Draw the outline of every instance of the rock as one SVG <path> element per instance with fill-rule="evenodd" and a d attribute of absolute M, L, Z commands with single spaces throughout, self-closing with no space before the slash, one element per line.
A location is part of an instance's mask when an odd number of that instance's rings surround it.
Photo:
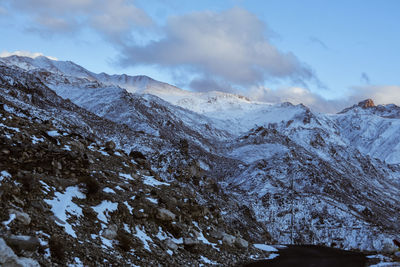
<path fill-rule="evenodd" d="M 211 230 L 213 231 L 210 231 L 209 236 L 217 240 L 221 240 L 223 237 L 223 232 L 215 230 Z"/>
<path fill-rule="evenodd" d="M 14 201 L 21 206 L 24 206 L 25 204 L 23 201 L 14 195 L 12 195 Z"/>
<path fill-rule="evenodd" d="M 135 210 L 137 209 L 133 210 L 133 212 L 132 212 L 134 217 L 138 219 L 148 218 L 149 216 L 148 214 L 141 210 Z"/>
<path fill-rule="evenodd" d="M 24 251 L 37 251 L 40 246 L 40 242 L 38 238 L 30 236 L 20 235 L 12 235 L 6 238 L 6 240 L 7 244 L 15 250 L 19 252 Z"/>
<path fill-rule="evenodd" d="M 85 146 L 79 141 L 77 139 L 76 141 L 72 141 L 70 142 L 70 146 L 76 150 L 80 151 L 84 151 L 85 150 Z"/>
<path fill-rule="evenodd" d="M 110 240 L 112 240 L 116 238 L 117 236 L 118 228 L 115 224 L 111 225 L 106 229 L 103 231 L 101 235 L 106 238 Z"/>
<path fill-rule="evenodd" d="M 139 151 L 131 151 L 129 155 L 129 157 L 130 157 L 135 160 L 146 160 L 146 157 Z"/>
<path fill-rule="evenodd" d="M 183 238 L 183 244 L 186 246 L 194 246 L 199 244 L 200 242 L 199 240 L 191 238 Z"/>
<path fill-rule="evenodd" d="M 175 214 L 168 210 L 164 208 L 159 208 L 157 211 L 156 218 L 162 221 L 171 221 L 175 220 L 176 216 Z"/>
<path fill-rule="evenodd" d="M 107 151 L 112 151 L 116 148 L 116 144 L 112 141 L 109 141 L 105 143 L 105 147 Z"/>
<path fill-rule="evenodd" d="M 9 212 L 11 214 L 15 214 L 16 218 L 16 220 L 20 222 L 25 225 L 29 225 L 31 221 L 31 219 L 29 215 L 27 213 L 19 211 L 12 209 L 10 209 Z"/>
<path fill-rule="evenodd" d="M 53 160 L 52 162 L 52 166 L 58 170 L 62 170 L 62 164 L 58 161 Z"/>
<path fill-rule="evenodd" d="M 1 153 L 7 155 L 11 154 L 10 153 L 10 150 L 4 148 L 0 150 Z"/>
<path fill-rule="evenodd" d="M 383 244 L 383 247 L 381 252 L 389 254 L 392 254 L 397 251 L 397 246 L 395 246 L 392 242 L 388 242 Z"/>
<path fill-rule="evenodd" d="M 230 246 L 233 246 L 235 244 L 235 240 L 236 240 L 235 236 L 225 233 L 221 234 L 224 236 L 222 238 L 223 244 Z"/>
<path fill-rule="evenodd" d="M 366 99 L 366 100 L 359 102 L 358 105 L 359 106 L 365 109 L 366 108 L 374 107 L 375 105 L 372 99 Z"/>
<path fill-rule="evenodd" d="M 29 258 L 20 257 L 16 256 L 14 252 L 6 243 L 3 238 L 0 238 L 0 266 L 11 267 L 38 267 L 40 266 L 37 261 L 34 260 Z"/>
<path fill-rule="evenodd" d="M 168 249 L 171 249 L 173 251 L 177 251 L 179 247 L 178 246 L 177 244 L 170 239 L 166 239 L 164 242 Z"/>
<path fill-rule="evenodd" d="M 240 248 L 248 248 L 248 244 L 249 245 L 247 241 L 242 238 L 238 237 L 235 240 L 235 245 Z"/>

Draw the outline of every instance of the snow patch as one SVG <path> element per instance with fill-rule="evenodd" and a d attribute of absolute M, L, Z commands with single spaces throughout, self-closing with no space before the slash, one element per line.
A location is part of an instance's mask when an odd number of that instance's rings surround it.
<path fill-rule="evenodd" d="M 147 197 L 146 199 L 153 203 L 154 204 L 158 204 L 158 200 L 153 198 Z"/>
<path fill-rule="evenodd" d="M 144 184 L 151 186 L 157 186 L 164 185 L 168 186 L 170 185 L 169 183 L 161 182 L 157 180 L 152 176 L 143 176 L 144 180 L 143 181 Z"/>
<path fill-rule="evenodd" d="M 279 250 L 274 247 L 269 245 L 263 244 L 254 244 L 254 247 L 258 249 L 270 252 L 279 252 L 277 251 Z"/>
<path fill-rule="evenodd" d="M 148 242 L 154 243 L 153 242 L 153 240 L 147 235 L 145 231 L 141 230 L 138 226 L 135 227 L 136 231 L 136 234 L 133 234 L 142 241 L 144 245 L 144 248 L 150 252 L 151 252 L 150 246 L 149 246 Z"/>
<path fill-rule="evenodd" d="M 111 193 L 115 194 L 115 191 L 112 189 L 108 187 L 105 187 L 103 190 L 103 192 L 107 193 Z"/>
<path fill-rule="evenodd" d="M 213 265 L 217 265 L 220 264 L 207 258 L 203 256 L 200 256 L 200 260 L 207 264 Z M 201 264 L 200 266 L 202 266 Z"/>
<path fill-rule="evenodd" d="M 52 130 L 50 131 L 45 132 L 48 133 L 46 134 L 52 137 L 57 137 L 62 135 L 56 130 Z"/>
<path fill-rule="evenodd" d="M 79 191 L 79 188 L 75 186 L 67 187 L 64 193 L 56 192 L 54 198 L 50 200 L 46 198 L 44 201 L 51 206 L 51 210 L 56 217 L 61 220 L 64 224 L 61 223 L 56 220 L 55 221 L 57 224 L 64 227 L 66 232 L 75 238 L 77 237 L 74 230 L 73 231 L 72 225 L 67 222 L 68 218 L 67 213 L 78 217 L 82 216 L 82 209 L 76 204 L 71 200 L 74 198 L 85 199 L 85 195 Z"/>
<path fill-rule="evenodd" d="M 108 223 L 108 221 L 106 217 L 109 213 L 114 211 L 117 210 L 118 204 L 119 203 L 114 203 L 110 201 L 106 200 L 103 200 L 100 204 L 94 207 L 91 208 L 95 211 L 96 211 L 98 220 L 101 221 L 106 224 Z"/>
<path fill-rule="evenodd" d="M 0 183 L 3 179 L 7 178 L 11 178 L 11 174 L 4 170 L 0 172 Z"/>

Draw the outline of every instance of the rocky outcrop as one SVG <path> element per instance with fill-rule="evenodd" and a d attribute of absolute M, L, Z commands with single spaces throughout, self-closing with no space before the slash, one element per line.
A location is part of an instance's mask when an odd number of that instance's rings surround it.
<path fill-rule="evenodd" d="M 358 103 L 358 106 L 365 109 L 368 108 L 375 107 L 375 105 L 372 99 L 367 99 L 365 100 L 364 100 Z"/>

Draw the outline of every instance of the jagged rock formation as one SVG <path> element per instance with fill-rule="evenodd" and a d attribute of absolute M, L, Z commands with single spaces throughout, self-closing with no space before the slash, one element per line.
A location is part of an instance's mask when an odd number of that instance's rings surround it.
<path fill-rule="evenodd" d="M 46 58 L 31 59 L 14 57 L 0 59 L 0 143 L 0 194 L 1 198 L 0 235 L 19 257 L 29 256 L 43 265 L 55 263 L 87 264 L 91 263 L 106 264 L 155 265 L 237 264 L 252 258 L 266 257 L 269 253 L 255 248 L 254 243 L 312 243 L 369 251 L 389 251 L 393 249 L 391 240 L 400 232 L 400 168 L 399 107 L 394 105 L 374 106 L 372 100 L 366 100 L 336 115 L 316 114 L 303 105 L 255 103 L 242 97 L 218 92 L 196 94 L 141 76 L 94 74 L 71 62 L 52 61 Z"/>
<path fill-rule="evenodd" d="M 375 107 L 375 105 L 372 99 L 366 99 L 366 100 L 359 102 L 358 105 L 359 106 L 365 109 L 368 108 Z"/>

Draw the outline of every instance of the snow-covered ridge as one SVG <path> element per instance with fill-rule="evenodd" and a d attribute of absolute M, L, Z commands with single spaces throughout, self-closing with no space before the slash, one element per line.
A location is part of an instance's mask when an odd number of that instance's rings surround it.
<path fill-rule="evenodd" d="M 184 179 L 183 184 L 190 184 L 195 174 L 200 186 L 210 180 L 216 187 L 204 188 L 211 196 L 222 188 L 222 192 L 237 199 L 232 202 L 249 208 L 246 218 L 255 218 L 266 225 L 266 230 L 276 242 L 285 243 L 299 242 L 328 244 L 333 241 L 346 248 L 359 248 L 367 250 L 381 250 L 398 233 L 399 209 L 399 166 L 387 164 L 389 157 L 398 154 L 396 148 L 398 143 L 397 118 L 386 118 L 370 112 L 375 108 L 371 105 L 357 107 L 342 114 L 330 115 L 315 113 L 303 105 L 257 103 L 241 97 L 220 92 L 198 93 L 190 92 L 156 81 L 144 76 L 110 76 L 103 73 L 101 79 L 78 66 L 69 66 L 63 71 L 53 62 L 49 62 L 49 68 L 33 68 L 27 60 L 28 71 L 1 66 L 0 91 L 9 102 L 4 111 L 14 102 L 20 107 L 40 104 L 40 108 L 54 109 L 54 119 L 72 118 L 78 121 L 84 121 L 93 129 L 96 136 L 101 135 L 113 140 L 121 147 L 140 151 L 153 158 L 154 172 L 159 172 L 161 179 L 172 186 L 178 179 Z M 225 219 L 236 219 L 231 206 L 224 205 L 220 206 Z M 137 93 L 131 93 L 123 87 L 123 83 L 137 84 Z M 111 187 L 107 184 L 103 191 L 111 196 L 120 189 Z M 5 129 L 7 138 L 13 134 L 19 135 L 13 125 Z M 60 131 L 47 130 L 46 137 L 59 138 Z M 161 203 L 148 195 L 144 200 L 153 204 Z M 164 91 L 164 100 L 148 92 L 152 90 L 161 96 Z M 100 147 L 100 155 L 107 157 L 108 152 Z M 143 183 L 147 184 L 150 173 L 144 174 Z M 180 165 L 189 163 L 189 167 L 180 171 Z M 63 150 L 73 149 L 73 144 L 63 147 Z M 129 171 L 121 171 L 119 175 L 124 174 L 134 175 Z M 393 157 L 389 163 L 396 163 L 397 158 Z M 136 233 L 146 232 L 141 227 Z M 387 140 L 393 143 L 383 145 Z M 17 96 L 20 100 L 11 100 Z M 72 103 L 81 107 L 72 107 Z"/>
<path fill-rule="evenodd" d="M 147 76 L 111 75 L 105 73 L 95 74 L 70 61 L 57 61 L 41 56 L 32 58 L 14 55 L 0 58 L 0 62 L 9 66 L 15 66 L 33 72 L 45 72 L 40 74 L 47 85 L 63 97 L 68 98 L 86 108 L 90 109 L 95 104 L 100 107 L 98 115 L 105 116 L 109 109 L 107 103 L 118 101 L 124 88 L 127 92 L 143 95 L 154 95 L 172 104 L 206 117 L 202 118 L 183 113 L 178 109 L 174 111 L 188 127 L 202 131 L 198 126 L 206 124 L 219 131 L 225 131 L 234 136 L 239 136 L 254 128 L 275 123 L 290 124 L 290 128 L 300 127 L 300 131 L 289 133 L 298 137 L 299 142 L 303 139 L 301 129 L 323 128 L 325 132 L 335 133 L 328 136 L 335 136 L 338 143 L 356 147 L 362 152 L 390 163 L 400 163 L 400 141 L 398 137 L 400 130 L 400 107 L 392 104 L 375 106 L 372 100 L 366 100 L 335 115 L 327 115 L 314 113 L 301 104 L 294 106 L 289 103 L 275 104 L 252 101 L 243 96 L 221 92 L 193 92 L 176 87 L 169 84 L 157 81 Z M 314 117 L 315 124 L 302 123 Z M 46 71 L 54 75 L 48 78 Z M 93 88 L 88 92 L 86 88 Z M 154 128 L 153 134 L 158 132 Z M 118 121 L 122 121 L 121 117 Z"/>

